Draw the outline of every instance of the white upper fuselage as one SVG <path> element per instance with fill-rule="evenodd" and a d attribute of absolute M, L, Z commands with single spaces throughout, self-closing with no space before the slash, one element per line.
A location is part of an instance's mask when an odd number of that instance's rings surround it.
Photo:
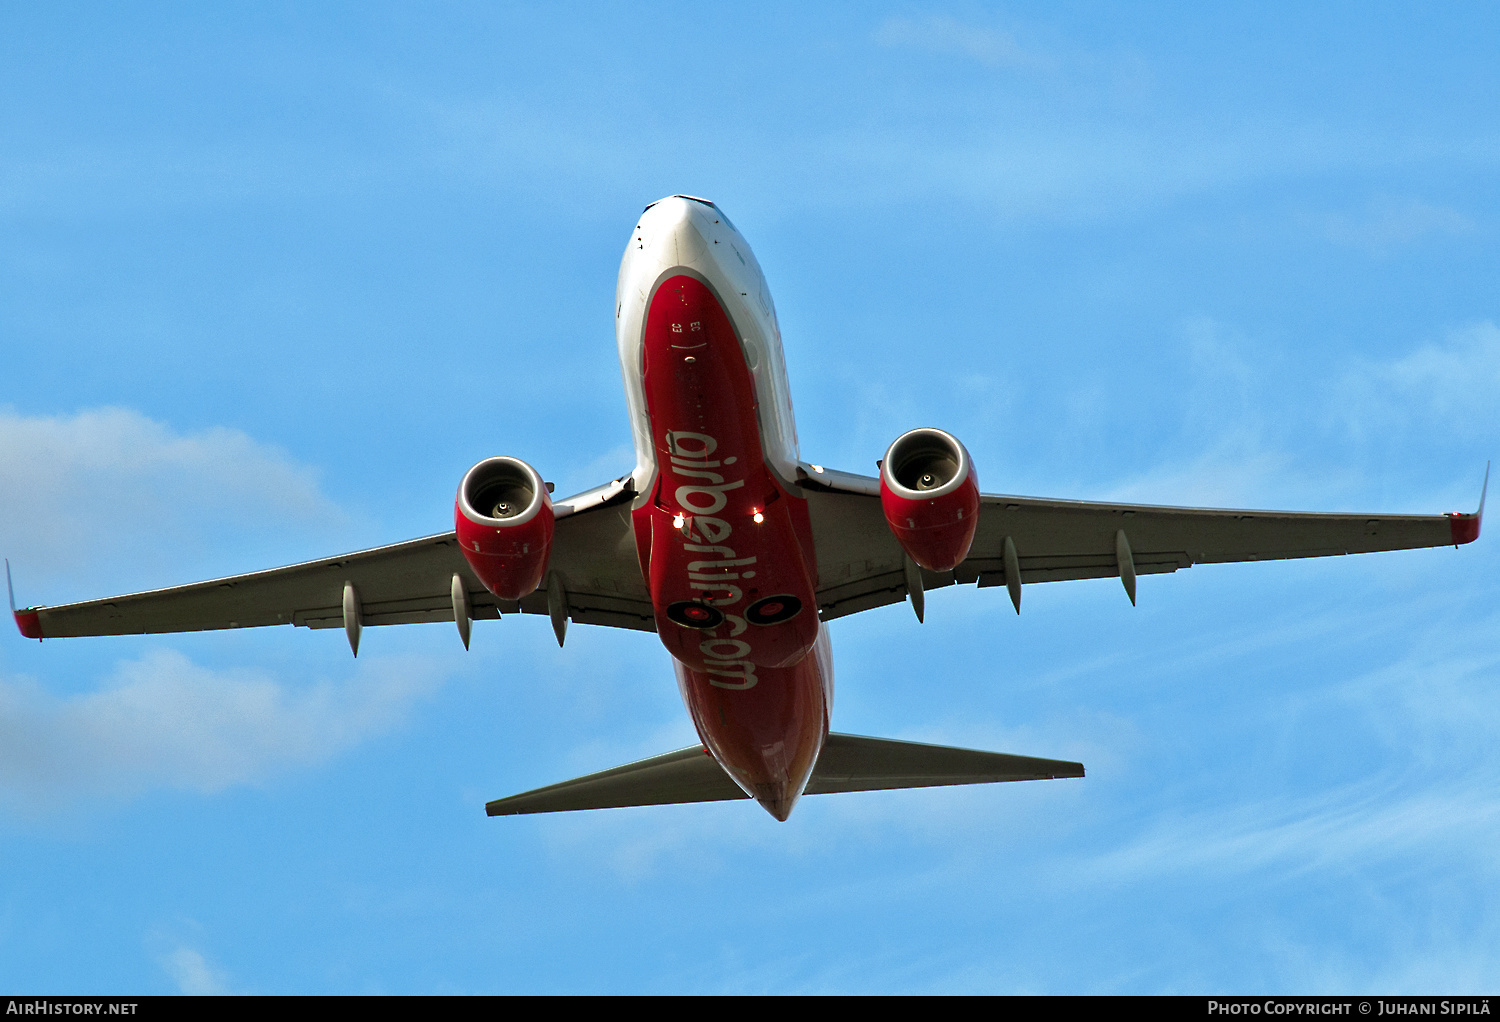
<path fill-rule="evenodd" d="M 675 195 L 652 204 L 644 211 L 627 245 L 618 276 L 616 326 L 618 348 L 637 459 L 634 480 L 636 493 L 646 493 L 656 472 L 659 436 L 653 441 L 643 382 L 644 331 L 650 298 L 661 281 L 685 270 L 703 279 L 716 292 L 738 335 L 752 376 L 758 411 L 758 425 L 766 464 L 789 485 L 797 480 L 798 446 L 781 340 L 771 296 L 758 263 L 749 245 L 721 211 L 706 201 Z"/>

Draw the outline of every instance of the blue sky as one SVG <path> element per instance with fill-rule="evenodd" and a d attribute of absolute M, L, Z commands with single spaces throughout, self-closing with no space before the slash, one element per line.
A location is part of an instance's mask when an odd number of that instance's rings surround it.
<path fill-rule="evenodd" d="M 804 458 L 863 472 L 905 428 L 938 425 L 962 437 L 989 492 L 1357 512 L 1472 510 L 1486 460 L 1500 454 L 1500 73 L 1500 20 L 1488 5 L 682 5 L 2 5 L 0 25 L 0 536 L 24 602 L 54 603 L 214 577 L 448 529 L 457 480 L 480 457 L 515 454 L 571 493 L 632 464 L 610 319 L 617 262 L 639 209 L 676 191 L 717 199 L 755 247 L 779 306 Z M 559 651 L 544 619 L 481 623 L 466 655 L 451 625 L 375 629 L 353 661 L 340 633 L 291 630 L 0 645 L 0 986 L 39 992 L 1489 992 L 1500 975 L 1500 549 L 1489 534 L 1469 548 L 1275 564 L 1208 566 L 1142 580 L 1136 609 L 1109 580 L 1028 587 L 1019 619 L 1000 590 L 930 593 L 925 626 L 900 605 L 835 622 L 836 730 L 1083 760 L 1085 781 L 807 798 L 785 825 L 745 802 L 490 821 L 485 800 L 690 743 L 666 653 L 651 637 L 575 626 Z"/>

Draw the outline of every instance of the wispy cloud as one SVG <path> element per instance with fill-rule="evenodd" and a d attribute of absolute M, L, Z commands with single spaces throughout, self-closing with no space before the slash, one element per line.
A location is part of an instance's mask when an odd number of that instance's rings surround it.
<path fill-rule="evenodd" d="M 1492 322 L 1484 321 L 1451 331 L 1442 343 L 1425 345 L 1408 355 L 1381 366 L 1370 367 L 1373 375 L 1407 394 L 1424 399 L 1431 409 L 1441 415 L 1493 414 L 1500 405 L 1500 329 Z"/>
<path fill-rule="evenodd" d="M 225 995 L 230 993 L 225 972 L 211 964 L 201 951 L 185 946 L 180 946 L 159 956 L 157 961 L 178 986 L 180 994 L 201 996 Z"/>
<path fill-rule="evenodd" d="M 146 948 L 151 957 L 175 984 L 179 993 L 186 995 L 214 996 L 233 993 L 227 972 L 211 960 L 201 948 L 205 940 L 205 930 L 201 923 L 189 917 L 177 917 L 153 927 L 144 934 Z"/>
<path fill-rule="evenodd" d="M 1403 356 L 1383 361 L 1368 361 L 1354 367 L 1341 383 L 1335 408 L 1350 432 L 1360 436 L 1377 427 L 1388 428 L 1391 423 L 1441 423 L 1449 427 L 1454 436 L 1494 438 L 1497 424 L 1495 412 L 1500 405 L 1500 328 L 1488 320 L 1450 330 L 1440 341 L 1425 344 Z"/>
<path fill-rule="evenodd" d="M 620 444 L 604 454 L 580 466 L 567 468 L 555 496 L 559 498 L 592 488 L 633 470 L 635 463 L 635 452 L 629 445 Z"/>
<path fill-rule="evenodd" d="M 956 56 L 990 67 L 1029 69 L 1050 66 L 1051 61 L 1037 52 L 1022 48 L 1012 33 L 962 22 L 949 16 L 931 16 L 923 19 L 887 18 L 875 32 L 875 41 L 883 46 L 914 49 L 937 55 Z"/>
<path fill-rule="evenodd" d="M 1200 316 L 1187 319 L 1182 328 L 1184 378 L 1175 398 L 1180 417 L 1176 439 L 1167 444 L 1168 461 L 1135 472 L 1097 495 L 1109 499 L 1155 503 L 1343 510 L 1372 486 L 1371 469 L 1377 462 L 1384 478 L 1392 479 L 1391 451 L 1441 437 L 1447 451 L 1477 442 L 1483 457 L 1486 443 L 1500 438 L 1495 410 L 1500 393 L 1500 328 L 1488 321 L 1468 324 L 1388 359 L 1354 359 L 1328 369 L 1218 320 Z M 1406 499 L 1396 510 L 1421 510 L 1477 489 L 1477 475 L 1442 481 L 1440 490 Z M 1287 408 L 1304 408 L 1299 418 L 1287 415 Z"/>
<path fill-rule="evenodd" d="M 1419 199 L 1381 196 L 1370 201 L 1364 210 L 1331 214 L 1315 219 L 1324 236 L 1335 243 L 1368 250 L 1376 254 L 1384 254 L 1394 248 L 1433 235 L 1461 235 L 1475 230 L 1475 223 L 1455 209 L 1428 203 Z"/>
<path fill-rule="evenodd" d="M 212 793 L 233 785 L 257 782 L 284 770 L 319 763 L 401 724 L 413 703 L 440 685 L 444 677 L 438 668 L 416 659 L 361 660 L 352 677 L 338 682 L 324 680 L 305 685 L 286 684 L 259 670 L 208 670 L 175 651 L 159 650 L 122 664 L 94 691 L 60 698 L 27 679 L 0 678 L 0 804 L 28 815 L 40 815 L 80 800 L 125 799 L 155 787 Z"/>
<path fill-rule="evenodd" d="M 1500 829 L 1500 801 L 1494 794 L 1495 777 L 1486 776 L 1457 788 L 1434 788 L 1402 793 L 1392 789 L 1391 779 L 1328 790 L 1304 800 L 1242 803 L 1224 811 L 1165 821 L 1121 847 L 1104 854 L 1079 874 L 1102 880 L 1123 880 L 1147 874 L 1198 872 L 1209 874 L 1319 870 L 1378 859 L 1407 857 L 1438 849 L 1451 856 L 1454 849 L 1468 849 L 1485 861 L 1487 871 L 1497 865 L 1490 850 Z"/>
<path fill-rule="evenodd" d="M 1386 765 L 1377 773 L 1346 783 L 1322 787 L 1308 795 L 1250 798 L 1236 804 L 1164 818 L 1134 838 L 1104 853 L 1085 871 L 1100 880 L 1121 880 L 1147 873 L 1194 873 L 1218 875 L 1264 872 L 1281 875 L 1441 855 L 1447 859 L 1462 858 L 1487 875 L 1500 869 L 1496 840 L 1500 833 L 1500 764 L 1495 758 L 1492 722 L 1500 708 L 1500 696 L 1490 683 L 1500 671 L 1500 617 L 1491 615 L 1460 636 L 1438 625 L 1416 639 L 1408 655 L 1366 673 L 1312 688 L 1279 709 L 1278 726 L 1296 732 L 1311 728 L 1321 733 L 1330 718 L 1362 733 Z M 1413 609 L 1421 617 L 1435 613 L 1431 607 Z"/>

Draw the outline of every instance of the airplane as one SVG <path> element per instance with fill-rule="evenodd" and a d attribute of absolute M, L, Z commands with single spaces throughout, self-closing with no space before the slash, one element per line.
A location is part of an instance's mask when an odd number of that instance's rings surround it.
<path fill-rule="evenodd" d="M 676 194 L 647 206 L 631 234 L 618 275 L 615 329 L 636 456 L 634 471 L 562 500 L 527 462 L 508 456 L 486 458 L 467 471 L 457 488 L 453 530 L 376 549 L 183 586 L 59 606 L 16 607 L 7 563 L 11 608 L 21 634 L 35 639 L 289 625 L 343 629 L 356 657 L 365 626 L 453 621 L 467 650 L 473 623 L 516 613 L 547 615 L 562 646 L 569 622 L 653 631 L 672 656 L 679 690 L 702 744 L 487 803 L 490 816 L 752 798 L 782 822 L 804 794 L 1085 776 L 1080 763 L 832 733 L 833 665 L 827 623 L 843 616 L 906 601 L 922 621 L 925 591 L 957 584 L 1005 588 L 1018 614 L 1026 584 L 1117 576 L 1133 605 L 1140 575 L 1170 573 L 1196 564 L 1308 557 L 1471 543 L 1480 533 L 1488 472 L 1476 512 L 1429 515 L 1294 513 L 1099 503 L 982 493 L 966 446 L 945 430 L 918 427 L 895 438 L 871 478 L 801 461 L 778 321 L 765 278 L 747 241 L 715 202 Z"/>

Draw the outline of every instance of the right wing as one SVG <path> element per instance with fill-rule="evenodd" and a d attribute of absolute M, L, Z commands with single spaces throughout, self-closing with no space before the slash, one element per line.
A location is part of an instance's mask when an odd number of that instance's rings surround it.
<path fill-rule="evenodd" d="M 345 627 L 343 599 L 346 584 L 352 584 L 359 596 L 362 626 L 455 620 L 451 581 L 456 573 L 464 582 L 473 619 L 497 618 L 503 612 L 549 614 L 550 587 L 557 589 L 565 617 L 577 622 L 655 631 L 652 607 L 639 565 L 629 514 L 630 492 L 627 477 L 553 504 L 557 518 L 547 577 L 542 588 L 518 601 L 500 601 L 485 589 L 471 571 L 452 532 L 285 567 L 170 588 L 59 606 L 15 610 L 16 621 L 26 636 L 36 638 L 176 632 L 286 624 L 315 628 Z"/>
<path fill-rule="evenodd" d="M 1307 513 L 1134 505 L 983 494 L 976 535 L 967 558 L 950 572 L 919 570 L 923 590 L 961 583 L 1009 587 L 1019 610 L 1019 584 L 1103 577 L 1125 577 L 1118 535 L 1124 534 L 1131 576 L 1167 572 L 1201 563 L 1268 560 L 1453 545 L 1472 542 L 1479 534 L 1484 502 L 1474 514 L 1410 515 Z M 818 561 L 819 616 L 826 620 L 904 600 L 909 592 L 905 554 L 884 520 L 878 479 L 804 465 L 799 479 L 806 494 Z M 1007 572 L 1007 542 L 1014 554 L 1017 578 Z"/>

